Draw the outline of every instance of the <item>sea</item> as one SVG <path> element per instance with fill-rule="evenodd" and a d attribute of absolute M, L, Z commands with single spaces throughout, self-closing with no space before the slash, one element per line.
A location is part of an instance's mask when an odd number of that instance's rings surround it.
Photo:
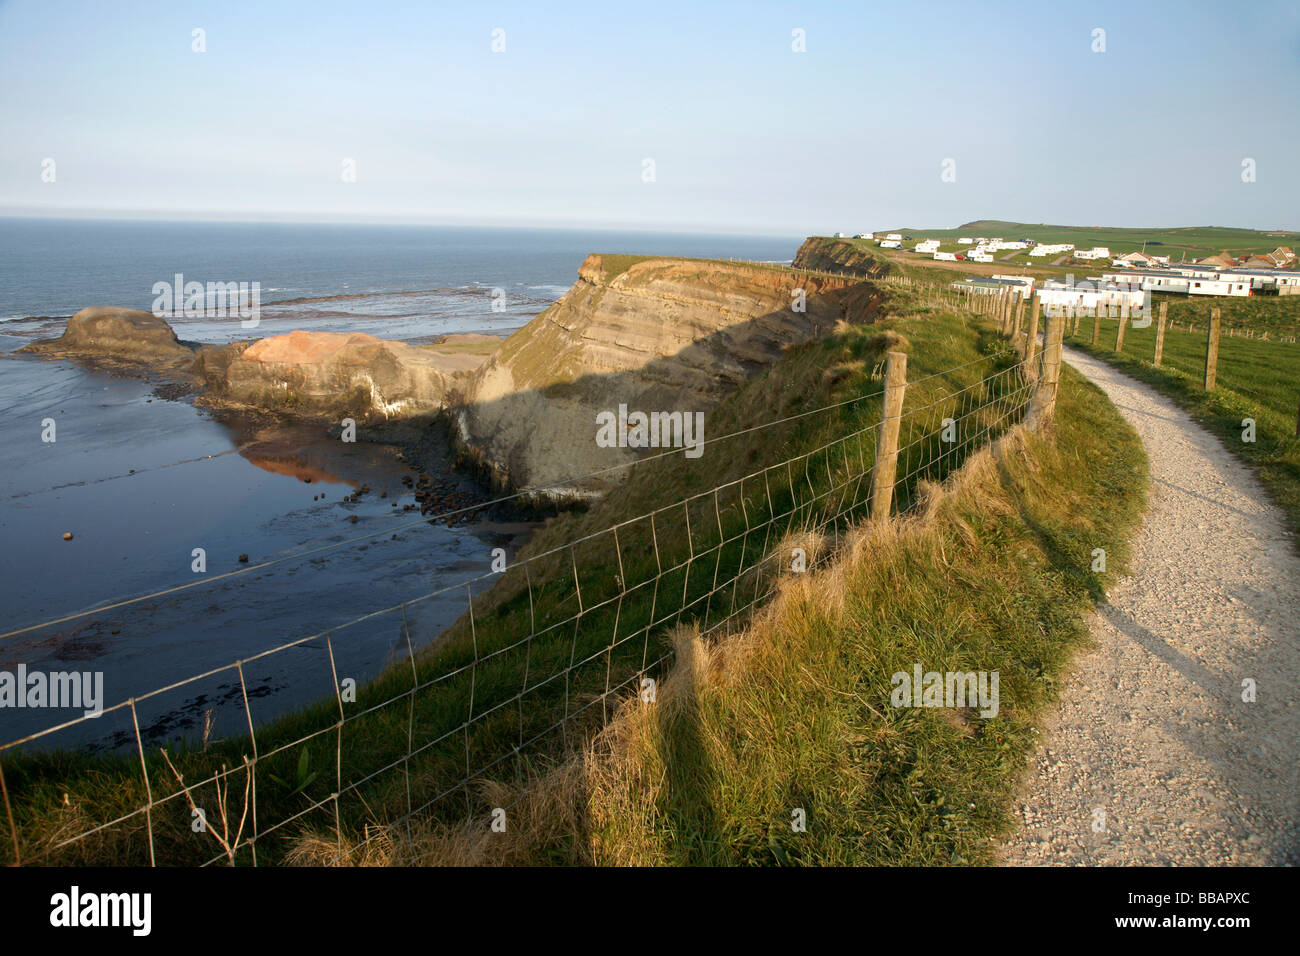
<path fill-rule="evenodd" d="M 569 288 L 583 259 L 592 251 L 789 262 L 802 238 L 592 230 L 0 218 L 0 635 L 0 672 L 76 673 L 101 682 L 100 707 L 135 699 L 137 705 L 81 721 L 82 710 L 7 706 L 0 692 L 0 745 L 67 723 L 23 746 L 111 752 L 135 747 L 135 722 L 146 746 L 240 732 L 334 693 L 334 674 L 363 682 L 406 653 L 410 633 L 428 641 L 464 611 L 467 595 L 457 584 L 483 574 L 496 547 L 516 548 L 532 529 L 528 522 L 497 517 L 450 525 L 419 520 L 403 478 L 412 472 L 393 446 L 338 441 L 321 427 L 287 424 L 253 431 L 218 421 L 190 398 L 170 399 L 146 381 L 14 353 L 27 343 L 61 334 L 69 316 L 90 304 L 151 310 L 159 282 L 257 282 L 262 296 L 259 323 L 247 329 L 238 317 L 170 320 L 183 341 L 219 344 L 305 330 L 367 333 L 420 345 L 455 331 L 507 335 L 537 316 Z M 412 607 L 415 627 L 390 614 L 332 633 L 332 628 L 445 587 L 450 591 Z M 439 478 L 449 487 L 473 490 L 473 478 L 451 470 Z M 297 640 L 289 651 L 263 653 Z"/>

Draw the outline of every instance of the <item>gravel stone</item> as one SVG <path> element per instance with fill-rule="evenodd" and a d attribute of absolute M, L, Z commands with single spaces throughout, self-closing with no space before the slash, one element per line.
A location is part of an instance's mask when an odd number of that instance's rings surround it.
<path fill-rule="evenodd" d="M 1045 723 L 1040 750 L 1029 763 L 1018 798 L 1020 824 L 999 851 L 1005 865 L 1294 865 L 1300 862 L 1300 589 L 1300 558 L 1283 517 L 1249 469 L 1173 402 L 1097 360 L 1067 348 L 1068 362 L 1103 389 L 1140 435 L 1150 460 L 1152 487 L 1149 513 L 1136 539 L 1131 576 L 1115 584 L 1090 621 L 1095 646 L 1079 653 L 1062 686 L 1059 708 Z M 1257 681 L 1257 701 L 1243 702 L 1242 680 Z M 1098 810 L 1105 810 L 1104 830 L 1097 830 Z"/>

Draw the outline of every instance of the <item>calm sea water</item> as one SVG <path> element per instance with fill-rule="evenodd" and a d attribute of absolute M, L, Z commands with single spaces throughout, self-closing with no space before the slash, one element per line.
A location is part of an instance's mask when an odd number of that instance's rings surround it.
<path fill-rule="evenodd" d="M 263 306 L 260 327 L 246 331 L 237 320 L 176 320 L 181 339 L 216 343 L 282 333 L 294 328 L 359 332 L 419 342 L 456 330 L 505 333 L 527 322 L 566 290 L 589 252 L 620 252 L 789 261 L 800 239 L 569 231 L 265 224 L 0 221 L 0 633 L 195 581 L 193 548 L 205 549 L 209 577 L 239 568 L 240 553 L 256 562 L 286 559 L 266 569 L 0 640 L 0 670 L 102 671 L 107 706 L 485 571 L 492 550 L 527 529 L 488 521 L 450 528 L 420 522 L 399 507 L 414 500 L 400 482 L 407 470 L 388 446 L 344 445 L 306 427 L 237 434 L 187 403 L 161 400 L 145 382 L 97 374 L 71 362 L 51 362 L 12 355 L 32 339 L 60 334 L 68 315 L 89 304 L 151 309 L 154 282 L 174 280 L 260 282 Z M 194 734 L 209 714 L 218 733 L 246 730 L 239 678 L 229 672 L 154 698 L 140 709 L 150 742 Z M 245 672 L 254 719 L 261 722 L 332 691 L 323 641 L 247 664 Z M 406 650 L 398 621 L 391 615 L 349 630 L 333 642 L 339 672 L 364 681 Z M 44 745 L 111 747 L 131 741 L 129 717 L 109 715 L 46 739 Z M 0 709 L 0 743 L 76 716 L 70 711 Z M 420 605 L 413 632 L 427 639 L 464 610 L 464 592 Z M 43 420 L 56 420 L 56 442 L 42 442 Z M 298 554 L 370 534 L 369 538 L 308 556 Z M 355 503 L 342 498 L 364 483 L 373 491 Z M 494 288 L 506 309 L 492 310 Z"/>

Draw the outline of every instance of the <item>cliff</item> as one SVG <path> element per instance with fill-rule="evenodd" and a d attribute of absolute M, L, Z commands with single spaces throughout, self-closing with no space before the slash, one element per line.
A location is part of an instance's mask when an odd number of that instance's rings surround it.
<path fill-rule="evenodd" d="M 148 312 L 109 306 L 85 307 L 70 318 L 62 337 L 36 342 L 20 350 L 47 358 L 71 358 L 128 374 L 169 381 L 187 391 L 202 390 L 205 403 L 243 405 L 296 414 L 377 414 L 389 419 L 437 411 L 443 407 L 455 380 L 481 365 L 501 340 L 487 335 L 447 335 L 431 346 L 415 346 L 360 333 L 335 333 L 295 330 L 285 335 L 221 346 L 192 346 L 180 341 L 167 321 Z"/>
<path fill-rule="evenodd" d="M 801 245 L 793 261 L 793 267 L 875 279 L 889 273 L 890 265 L 886 260 L 873 256 L 868 248 L 852 240 L 821 237 L 809 237 Z"/>
<path fill-rule="evenodd" d="M 150 369 L 168 368 L 183 369 L 192 361 L 195 352 L 179 340 L 171 326 L 164 320 L 144 311 L 110 306 L 93 306 L 82 309 L 70 318 L 63 334 L 60 338 L 36 342 L 20 350 L 50 357 L 68 357 L 99 361 L 110 365 L 144 366 Z"/>
<path fill-rule="evenodd" d="M 869 322 L 882 297 L 874 285 L 848 273 L 853 268 L 870 268 L 870 257 L 851 257 L 810 238 L 799 251 L 800 264 L 821 270 L 835 264 L 845 276 L 726 261 L 591 255 L 581 264 L 575 285 L 551 307 L 502 343 L 480 336 L 452 336 L 430 346 L 414 346 L 365 334 L 298 331 L 246 343 L 192 348 L 179 340 L 167 322 L 146 312 L 105 307 L 87 308 L 74 316 L 62 338 L 35 345 L 30 350 L 109 363 L 136 374 L 164 372 L 212 405 L 322 416 L 374 414 L 393 419 L 448 412 L 462 452 L 502 488 L 546 487 L 543 497 L 570 498 L 602 494 L 623 479 L 626 465 L 664 446 L 708 439 L 707 412 L 745 381 L 772 366 L 788 348 L 825 336 L 839 321 Z M 633 421 L 638 411 L 666 423 L 650 442 Z M 617 420 L 601 433 L 599 416 Z M 603 473 L 587 480 L 567 480 L 594 472 Z M 686 432 L 687 422 L 704 431 Z"/>
<path fill-rule="evenodd" d="M 213 368 L 225 365 L 218 377 L 219 389 L 227 399 L 267 407 L 303 407 L 324 410 L 335 408 L 374 412 L 390 419 L 441 409 L 455 376 L 476 368 L 486 357 L 468 352 L 442 352 L 433 347 L 418 347 L 361 333 L 295 332 L 263 339 L 234 352 L 227 363 L 215 356 L 204 359 Z"/>
<path fill-rule="evenodd" d="M 880 296 L 871 285 L 853 280 L 803 274 L 793 270 L 715 261 L 591 255 L 582 263 L 576 283 L 563 297 L 513 336 L 469 379 L 454 414 L 462 447 L 502 485 L 520 488 L 548 485 L 549 496 L 587 496 L 605 491 L 623 477 L 619 469 L 586 481 L 566 482 L 566 478 L 625 465 L 650 450 L 597 444 L 597 414 L 627 410 L 690 414 L 707 411 L 748 378 L 766 369 L 789 347 L 823 336 L 840 320 L 867 322 Z M 793 309 L 797 288 L 805 293 L 804 312 Z"/>

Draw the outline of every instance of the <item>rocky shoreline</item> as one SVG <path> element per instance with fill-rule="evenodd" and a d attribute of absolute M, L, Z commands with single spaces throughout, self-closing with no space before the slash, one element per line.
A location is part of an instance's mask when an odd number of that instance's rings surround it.
<path fill-rule="evenodd" d="M 35 342 L 20 352 L 79 360 L 106 371 L 147 378 L 161 398 L 186 398 L 232 424 L 311 420 L 339 435 L 344 421 L 353 421 L 358 439 L 398 444 L 416 467 L 411 487 L 422 489 L 420 512 L 467 507 L 466 492 L 434 481 L 420 465 L 448 455 L 493 495 L 513 495 L 514 510 L 534 514 L 583 505 L 616 489 L 629 466 L 650 450 L 630 443 L 596 441 L 597 417 L 621 406 L 682 415 L 702 415 L 745 382 L 762 373 L 791 348 L 825 336 L 840 322 L 869 323 L 884 296 L 862 275 L 835 276 L 733 262 L 652 257 L 589 255 L 570 291 L 509 338 L 464 333 L 445 336 L 426 346 L 359 333 L 294 331 L 254 341 L 217 346 L 182 342 L 165 319 L 146 312 L 110 307 L 89 307 L 72 316 L 62 337 Z"/>
<path fill-rule="evenodd" d="M 493 484 L 481 482 L 477 470 L 462 468 L 442 415 L 442 401 L 426 388 L 427 406 L 406 403 L 416 413 L 396 414 L 374 383 L 378 379 L 390 387 L 409 371 L 401 359 L 422 370 L 432 382 L 445 388 L 458 374 L 474 368 L 501 339 L 467 332 L 444 336 L 428 347 L 419 348 L 360 334 L 296 332 L 256 342 L 214 346 L 183 342 L 165 320 L 146 312 L 110 307 L 88 307 L 70 318 L 63 336 L 33 343 L 17 351 L 48 359 L 70 359 L 104 374 L 141 379 L 152 385 L 155 398 L 192 402 L 233 433 L 244 457 L 256 458 L 273 445 L 275 461 L 292 462 L 301 449 L 285 438 L 298 426 L 310 424 L 340 439 L 345 417 L 354 419 L 355 440 L 394 447 L 406 473 L 402 483 L 414 493 L 415 503 L 392 504 L 404 512 L 418 511 L 452 527 L 485 518 L 508 522 L 534 519 L 537 509 L 492 503 Z M 371 492 L 364 482 L 347 497 L 355 501 Z M 357 389 L 355 382 L 367 377 L 370 389 Z M 271 362 L 258 362 L 259 352 L 270 356 Z"/>

